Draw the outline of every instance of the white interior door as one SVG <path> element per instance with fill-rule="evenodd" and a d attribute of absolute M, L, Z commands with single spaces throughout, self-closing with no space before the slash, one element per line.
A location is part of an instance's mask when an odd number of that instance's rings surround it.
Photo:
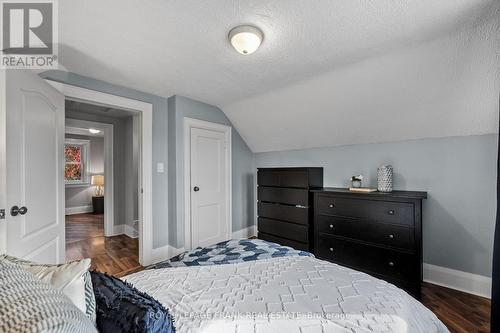
<path fill-rule="evenodd" d="M 64 147 L 64 96 L 32 72 L 21 70 L 9 70 L 6 74 L 6 192 L 7 211 L 5 224 L 6 243 L 3 247 L 8 254 L 44 263 L 61 263 L 65 261 L 64 196 L 64 161 L 63 157 Z"/>
<path fill-rule="evenodd" d="M 228 209 L 228 180 L 230 173 L 228 169 L 228 155 L 226 151 L 229 147 L 227 132 L 202 128 L 190 127 L 190 147 L 191 207 L 191 248 L 213 245 L 218 242 L 230 239 L 230 219 L 227 215 Z"/>

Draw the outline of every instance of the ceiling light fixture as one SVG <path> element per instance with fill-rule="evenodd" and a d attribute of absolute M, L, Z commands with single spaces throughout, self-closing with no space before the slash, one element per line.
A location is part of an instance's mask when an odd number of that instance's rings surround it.
<path fill-rule="evenodd" d="M 97 134 L 101 132 L 101 130 L 96 129 L 92 128 L 89 128 L 88 131 L 92 134 Z"/>
<path fill-rule="evenodd" d="M 262 42 L 263 38 L 263 34 L 261 30 L 253 26 L 246 25 L 242 25 L 234 28 L 230 31 L 228 37 L 231 44 L 237 52 L 244 55 L 248 55 L 254 53 L 259 47 Z"/>

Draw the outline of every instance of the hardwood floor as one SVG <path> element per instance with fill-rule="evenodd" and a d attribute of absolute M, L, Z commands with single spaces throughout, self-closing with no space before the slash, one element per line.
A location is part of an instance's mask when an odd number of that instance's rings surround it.
<path fill-rule="evenodd" d="M 422 303 L 435 313 L 442 322 L 447 326 L 451 333 L 486 333 L 490 332 L 489 326 L 490 324 L 490 313 L 491 303 L 488 299 L 428 283 L 423 283 L 422 288 Z"/>
<path fill-rule="evenodd" d="M 66 254 L 67 260 L 74 260 L 86 258 L 92 258 L 92 268 L 101 271 L 120 277 L 143 269 L 138 260 L 138 240 L 122 235 L 111 237 L 104 237 L 103 216 L 90 214 L 67 215 L 66 236 Z M 440 320 L 448 327 L 451 333 L 489 333 L 490 301 L 484 298 L 431 284 L 425 282 L 422 287 L 422 303 L 437 315 Z"/>
<path fill-rule="evenodd" d="M 86 214 L 78 214 L 74 215 L 66 216 L 66 260 L 68 261 L 86 258 L 91 258 L 92 262 L 92 269 L 108 273 L 117 276 L 123 276 L 141 269 L 143 269 L 138 260 L 138 239 L 134 239 L 124 235 L 109 237 L 104 237 L 104 219 L 103 215 Z"/>
<path fill-rule="evenodd" d="M 104 236 L 104 214 L 77 214 L 73 215 L 66 215 L 66 243 L 71 243 L 77 241 L 85 240 L 91 238 L 100 237 Z"/>

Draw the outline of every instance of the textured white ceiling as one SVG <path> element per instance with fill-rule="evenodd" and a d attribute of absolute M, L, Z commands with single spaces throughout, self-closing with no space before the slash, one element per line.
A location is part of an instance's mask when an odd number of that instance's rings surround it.
<path fill-rule="evenodd" d="M 60 0 L 60 61 L 63 68 L 69 71 L 163 96 L 178 94 L 197 99 L 221 107 L 254 151 L 289 149 L 351 143 L 396 140 L 421 137 L 472 134 L 492 131 L 491 95 L 478 90 L 498 88 L 498 0 L 492 0 L 323 0 L 240 1 L 154 0 L 145 1 L 133 0 Z M 241 56 L 234 51 L 227 41 L 227 32 L 236 25 L 249 23 L 258 26 L 266 34 L 261 48 L 252 56 Z M 485 99 L 478 111 L 475 103 Z M 481 85 L 470 91 L 472 84 Z M 478 114 L 473 117 L 469 115 L 470 111 Z"/>
<path fill-rule="evenodd" d="M 224 111 L 254 152 L 284 150 L 352 144 L 386 142 L 435 137 L 478 135 L 498 132 L 500 77 L 499 73 L 500 35 L 490 35 L 492 26 L 487 25 L 473 31 L 465 31 L 455 35 L 424 43 L 378 57 L 367 59 L 315 77 L 225 106 Z"/>

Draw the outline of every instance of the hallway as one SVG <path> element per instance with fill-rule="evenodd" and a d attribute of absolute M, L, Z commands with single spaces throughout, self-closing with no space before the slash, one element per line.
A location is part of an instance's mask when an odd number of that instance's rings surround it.
<path fill-rule="evenodd" d="M 125 235 L 120 235 L 109 237 L 104 237 L 104 216 L 101 214 L 77 214 L 66 216 L 66 260 L 69 261 L 90 258 L 92 259 L 92 269 L 108 273 L 117 276 L 122 276 L 133 272 L 142 268 L 138 260 L 138 239 L 131 238 Z"/>

